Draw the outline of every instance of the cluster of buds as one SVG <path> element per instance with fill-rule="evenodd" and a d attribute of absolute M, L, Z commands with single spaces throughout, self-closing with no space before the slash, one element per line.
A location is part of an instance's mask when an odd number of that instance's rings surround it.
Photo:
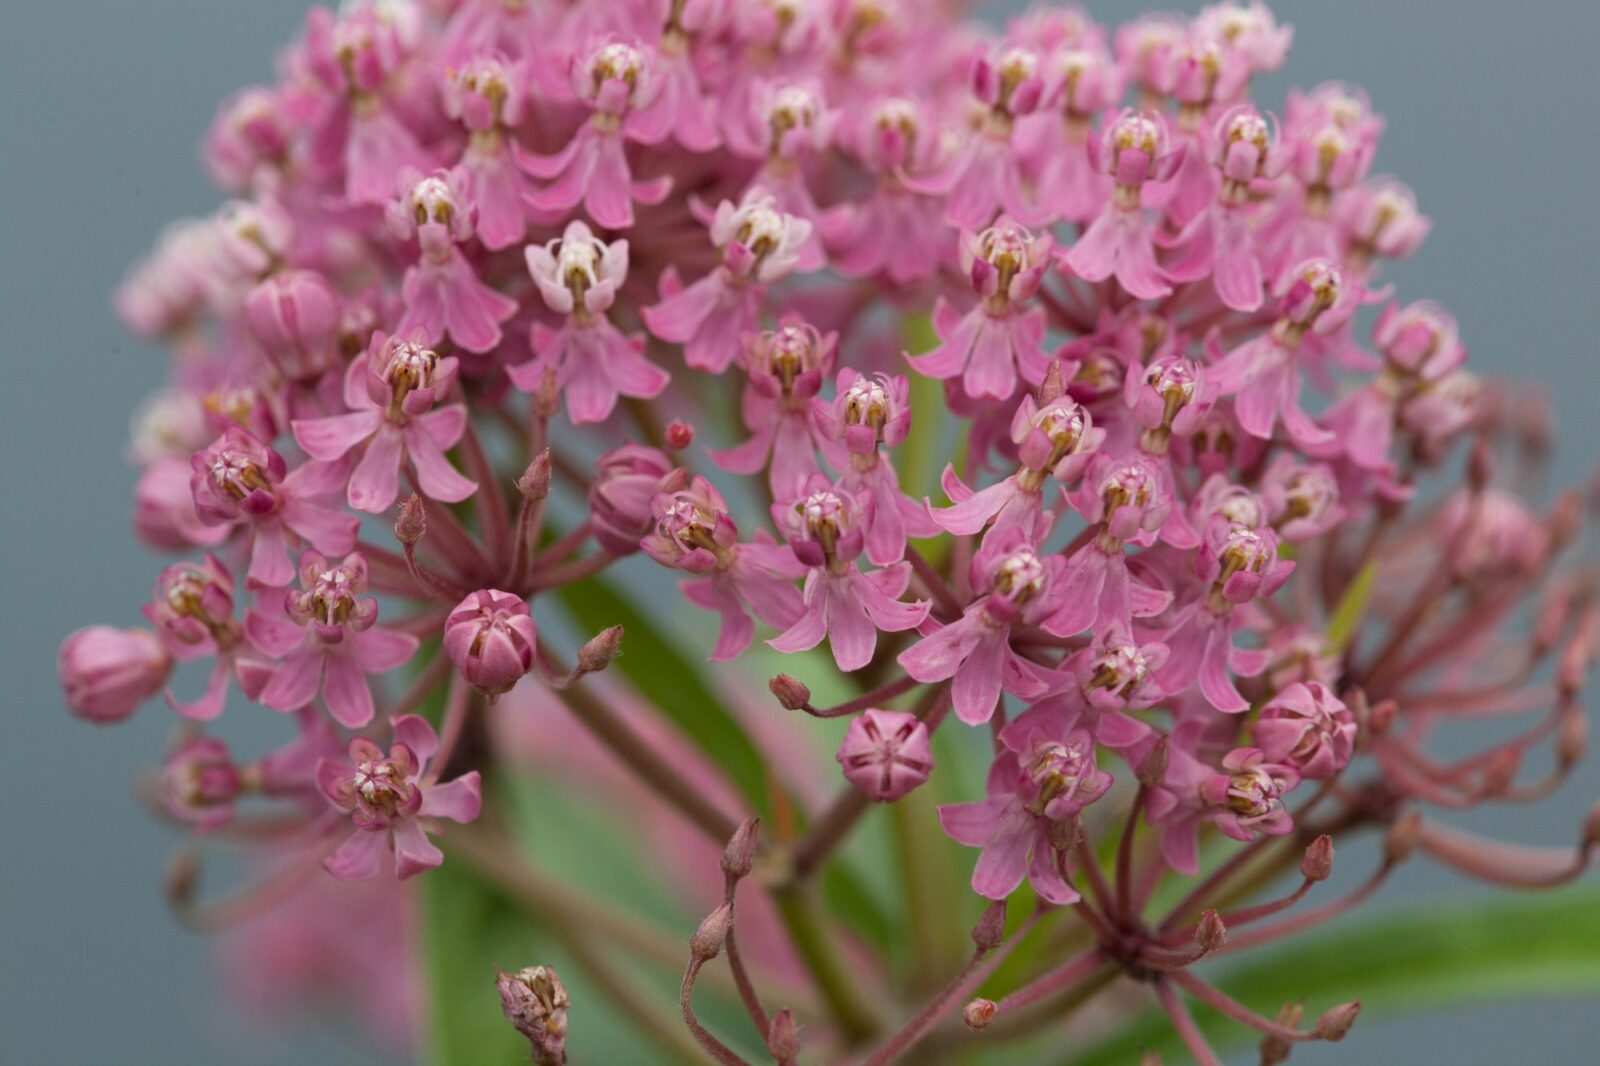
<path fill-rule="evenodd" d="M 679 1031 L 643 1011 L 647 1033 L 743 1063 L 693 1012 L 694 981 L 717 958 L 778 1066 L 807 1051 L 880 1065 L 903 1057 L 956 1013 L 994 1045 L 1027 1029 L 1019 1009 L 1074 984 L 1125 975 L 1146 986 L 1200 1062 L 1216 1061 L 1186 1010 L 1196 1000 L 1260 1031 L 1270 1062 L 1299 1040 L 1342 1038 L 1356 1005 L 1330 1006 L 1314 1024 L 1235 1003 L 1189 968 L 1197 961 L 1283 938 L 1361 901 L 1413 854 L 1505 886 L 1547 885 L 1578 877 L 1600 839 L 1593 817 L 1575 849 L 1517 849 L 1434 819 L 1553 792 L 1584 753 L 1583 687 L 1600 643 L 1600 575 L 1572 550 L 1584 514 L 1576 494 L 1542 505 L 1518 494 L 1547 434 L 1539 411 L 1487 402 L 1453 317 L 1435 302 L 1387 303 L 1367 335 L 1355 312 L 1387 297 L 1383 264 L 1415 253 L 1430 227 L 1410 189 L 1370 174 L 1384 124 L 1360 92 L 1334 84 L 1291 94 L 1279 122 L 1250 86 L 1285 61 L 1290 35 L 1259 2 L 1142 19 L 1112 31 L 1074 9 L 1041 8 L 1000 29 L 960 23 L 934 0 L 675 0 L 671 3 L 357 0 L 312 13 L 269 84 L 228 101 L 205 144 L 211 171 L 235 199 L 214 217 L 170 229 L 117 300 L 130 329 L 173 348 L 172 373 L 138 418 L 135 532 L 178 559 L 159 573 L 142 630 L 90 625 L 62 644 L 60 680 L 75 715 L 109 724 L 163 692 L 185 724 L 160 777 L 161 808 L 192 831 L 347 881 L 473 862 L 572 926 L 599 987 L 629 990 L 610 961 L 663 943 L 638 915 L 608 922 L 599 896 L 572 901 L 502 833 L 531 806 L 510 787 L 526 766 L 601 806 L 640 794 L 626 842 L 653 869 L 684 871 L 698 836 L 723 846 L 723 897 L 693 936 Z M 951 803 L 896 808 L 975 851 L 970 881 L 932 884 L 925 869 L 879 879 L 989 900 L 967 968 L 898 1027 L 860 988 L 904 980 L 898 947 L 853 940 L 841 962 L 811 886 L 873 804 L 900 804 L 935 778 Z M 567 1059 L 568 993 L 549 966 L 499 975 L 504 1012 L 543 1064 Z M 975 1000 L 1024 881 L 1072 960 Z M 746 696 L 756 640 L 790 658 L 770 689 L 789 712 L 847 719 L 834 762 L 805 767 L 807 719 Z M 1329 878 L 1334 834 L 1383 832 L 1383 863 L 1352 895 L 1294 909 Z M 254 757 L 216 732 L 230 693 L 285 714 L 295 740 Z M 1533 720 L 1477 752 L 1432 743 L 1456 718 Z M 249 916 L 284 904 L 284 878 L 270 875 L 224 911 Z M 184 703 L 167 686 L 178 663 L 210 663 L 203 695 Z M 710 661 L 747 660 L 703 678 L 673 656 L 693 644 Z M 797 959 L 814 982 L 777 1012 L 763 998 L 794 989 Z M 813 806 L 817 770 L 841 776 L 836 799 Z M 394 967 L 384 929 L 358 955 Z M 1544 777 L 1522 773 L 1542 744 L 1555 754 Z M 623 621 L 655 650 L 630 660 Z M 812 687 L 849 693 L 832 707 L 813 706 Z M 755 815 L 783 829 L 757 840 Z"/>

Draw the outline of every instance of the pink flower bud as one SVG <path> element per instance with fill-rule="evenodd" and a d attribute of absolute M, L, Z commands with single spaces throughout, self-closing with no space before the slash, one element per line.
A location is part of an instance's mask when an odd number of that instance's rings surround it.
<path fill-rule="evenodd" d="M 522 476 L 516 483 L 519 491 L 526 501 L 534 503 L 546 499 L 549 493 L 552 475 L 552 462 L 549 449 L 545 449 L 533 459 Z"/>
<path fill-rule="evenodd" d="M 58 676 L 70 710 L 79 717 L 102 724 L 120 721 L 130 716 L 142 701 L 156 695 L 165 685 L 173 663 L 154 632 L 142 629 L 121 629 L 96 624 L 76 631 L 63 640 L 58 657 Z"/>
<path fill-rule="evenodd" d="M 1327 833 L 1317 837 L 1307 848 L 1303 856 L 1300 866 L 1301 873 L 1306 880 L 1314 882 L 1323 881 L 1331 875 L 1334 853 L 1332 838 Z"/>
<path fill-rule="evenodd" d="M 412 493 L 401 505 L 398 517 L 394 526 L 394 531 L 397 541 L 408 546 L 414 546 L 422 540 L 426 534 L 426 521 L 424 505 L 418 493 Z"/>
<path fill-rule="evenodd" d="M 753 816 L 741 824 L 727 844 L 721 860 L 721 867 L 726 876 L 737 879 L 748 876 L 752 868 L 754 854 L 758 840 L 760 819 Z"/>
<path fill-rule="evenodd" d="M 577 671 L 581 675 L 599 672 L 606 669 L 619 650 L 624 633 L 623 626 L 613 626 L 605 629 L 581 646 L 577 654 Z"/>
<path fill-rule="evenodd" d="M 314 382 L 338 363 L 339 332 L 342 316 L 339 296 L 320 274 L 310 271 L 286 271 L 271 276 L 251 289 L 244 302 L 244 322 L 252 337 L 280 372 L 292 382 Z"/>
<path fill-rule="evenodd" d="M 1391 825 L 1383 843 L 1385 862 L 1391 864 L 1400 863 L 1411 856 L 1422 829 L 1422 815 L 1414 810 L 1400 815 Z"/>
<path fill-rule="evenodd" d="M 721 904 L 702 921 L 691 939 L 691 954 L 695 959 L 703 962 L 717 957 L 733 923 L 733 905 L 725 902 Z"/>
<path fill-rule="evenodd" d="M 782 1008 L 772 1016 L 769 1026 L 767 1038 L 767 1047 L 777 1063 L 790 1063 L 800 1052 L 800 1043 L 793 1011 L 789 1008 Z"/>
<path fill-rule="evenodd" d="M 496 981 L 504 1014 L 514 1027 L 530 1041 L 533 1061 L 541 1066 L 560 1066 L 566 1062 L 565 1043 L 568 1025 L 569 997 L 555 969 L 548 966 L 534 966 L 513 973 L 499 972 Z"/>
<path fill-rule="evenodd" d="M 1227 928 L 1216 909 L 1207 909 L 1203 913 L 1194 933 L 1194 941 L 1206 952 L 1211 952 L 1222 946 L 1227 941 Z"/>
<path fill-rule="evenodd" d="M 968 1003 L 963 1010 L 963 1020 L 967 1027 L 976 1031 L 980 1031 L 986 1028 L 992 1020 L 997 1010 L 997 1005 L 994 1001 L 983 998 L 977 998 Z"/>
<path fill-rule="evenodd" d="M 1320 1038 L 1332 1042 L 1342 1040 L 1354 1023 L 1361 1008 L 1360 1001 L 1351 1001 L 1326 1010 L 1317 1020 L 1315 1031 Z"/>
<path fill-rule="evenodd" d="M 498 590 L 484 589 L 473 593 L 460 602 L 447 618 L 444 630 L 444 649 L 464 678 L 483 694 L 495 697 L 511 689 L 533 666 L 537 643 L 536 627 L 527 605 L 520 597 Z"/>
<path fill-rule="evenodd" d="M 225 743 L 214 737 L 195 737 L 183 742 L 168 755 L 161 774 L 161 797 L 164 805 L 172 816 L 204 830 L 224 824 L 232 818 L 234 800 L 242 789 L 243 780 L 240 768 L 236 766 Z"/>
<path fill-rule="evenodd" d="M 695 429 L 691 424 L 679 420 L 675 420 L 668 425 L 665 432 L 666 445 L 673 450 L 681 450 L 687 448 L 693 443 L 696 434 Z"/>
<path fill-rule="evenodd" d="M 811 692 L 805 684 L 787 674 L 780 673 L 769 681 L 769 689 L 786 710 L 803 710 L 808 706 L 811 698 Z"/>
<path fill-rule="evenodd" d="M 998 947 L 1004 937 L 1006 917 L 1006 904 L 1004 900 L 998 900 L 990 903 L 973 929 L 971 934 L 973 942 L 978 949 L 986 952 Z"/>
<path fill-rule="evenodd" d="M 853 719 L 835 757 L 843 765 L 845 778 L 876 801 L 887 802 L 897 800 L 926 780 L 934 766 L 927 728 L 916 716 L 906 712 L 871 709 Z"/>
<path fill-rule="evenodd" d="M 672 461 L 659 450 L 636 444 L 626 444 L 600 456 L 597 462 L 597 474 L 588 494 L 591 521 L 599 544 L 615 555 L 627 555 L 639 550 L 639 541 L 650 531 L 653 521 L 651 501 L 674 469 Z"/>

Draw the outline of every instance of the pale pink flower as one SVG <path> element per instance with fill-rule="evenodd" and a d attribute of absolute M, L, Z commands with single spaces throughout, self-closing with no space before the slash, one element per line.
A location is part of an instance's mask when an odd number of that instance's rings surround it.
<path fill-rule="evenodd" d="M 786 498 L 796 493 L 809 476 L 821 470 L 817 455 L 820 433 L 813 421 L 812 405 L 837 358 L 837 333 L 824 335 L 796 315 L 786 316 L 777 330 L 764 332 L 747 345 L 743 362 L 748 375 L 741 405 L 742 420 L 753 435 L 739 446 L 707 452 L 718 466 L 730 472 L 752 474 L 766 470 L 770 489 L 776 498 Z"/>
<path fill-rule="evenodd" d="M 528 91 L 525 64 L 509 62 L 497 55 L 475 55 L 460 67 L 447 67 L 440 81 L 441 100 L 446 114 L 464 126 L 469 135 L 454 170 L 476 211 L 475 232 L 485 248 L 504 249 L 520 242 L 526 229 L 525 180 L 512 155 L 510 136 L 523 121 Z"/>
<path fill-rule="evenodd" d="M 197 720 L 213 719 L 223 711 L 229 680 L 239 668 L 239 655 L 250 650 L 243 628 L 234 616 L 234 581 L 228 569 L 214 555 L 207 554 L 201 563 L 183 562 L 164 568 L 155 585 L 152 601 L 142 609 L 173 659 L 183 662 L 209 655 L 216 657 L 203 695 L 190 703 L 179 703 L 169 690 L 165 693 L 169 704 L 179 713 Z"/>

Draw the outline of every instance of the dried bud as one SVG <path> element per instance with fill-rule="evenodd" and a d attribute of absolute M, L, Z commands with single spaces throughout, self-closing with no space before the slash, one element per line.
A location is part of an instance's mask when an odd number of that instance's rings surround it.
<path fill-rule="evenodd" d="M 1206 952 L 1212 952 L 1221 947 L 1227 940 L 1227 929 L 1216 909 L 1207 909 L 1203 913 L 1194 933 L 1194 941 Z"/>
<path fill-rule="evenodd" d="M 612 626 L 603 630 L 584 644 L 577 653 L 577 672 L 582 675 L 599 672 L 606 669 L 619 650 L 624 633 L 623 626 Z"/>
<path fill-rule="evenodd" d="M 665 441 L 666 447 L 672 450 L 681 450 L 690 446 L 695 438 L 696 433 L 693 426 L 685 422 L 675 420 L 667 426 L 665 433 Z"/>
<path fill-rule="evenodd" d="M 1326 1010 L 1317 1020 L 1315 1031 L 1319 1038 L 1332 1042 L 1336 1042 L 1343 1039 L 1353 1025 L 1361 1008 L 1360 1001 L 1351 1001 Z"/>
<path fill-rule="evenodd" d="M 769 689 L 787 711 L 802 710 L 809 706 L 811 692 L 806 685 L 786 673 L 780 673 L 769 681 Z"/>
<path fill-rule="evenodd" d="M 782 1064 L 790 1062 L 800 1053 L 800 1043 L 793 1011 L 786 1007 L 777 1011 L 770 1020 L 767 1038 L 767 1049 L 777 1063 Z"/>
<path fill-rule="evenodd" d="M 1135 771 L 1139 783 L 1146 788 L 1158 788 L 1165 779 L 1168 763 L 1168 738 L 1163 734 L 1139 762 Z"/>
<path fill-rule="evenodd" d="M 1563 770 L 1568 770 L 1581 760 L 1586 749 L 1588 732 L 1587 717 L 1579 706 L 1571 704 L 1563 714 L 1556 740 L 1555 751 L 1559 767 Z"/>
<path fill-rule="evenodd" d="M 552 476 L 552 465 L 550 449 L 546 449 L 534 458 L 517 482 L 517 487 L 522 496 L 531 503 L 540 501 L 548 497 Z"/>
<path fill-rule="evenodd" d="M 1414 849 L 1422 827 L 1422 815 L 1416 811 L 1408 811 L 1398 817 L 1391 825 L 1384 842 L 1385 863 L 1396 864 L 1409 858 Z"/>
<path fill-rule="evenodd" d="M 725 875 L 736 880 L 748 876 L 752 870 L 754 853 L 758 842 L 760 821 L 759 817 L 751 817 L 741 824 L 730 839 L 724 850 L 721 860 L 721 867 Z"/>
<path fill-rule="evenodd" d="M 1321 882 L 1331 875 L 1334 853 L 1332 837 L 1325 834 L 1316 838 L 1307 848 L 1303 856 L 1300 869 L 1306 881 Z"/>
<path fill-rule="evenodd" d="M 1039 387 L 1037 394 L 1037 403 L 1042 408 L 1047 406 L 1066 392 L 1066 386 L 1061 361 L 1057 359 L 1052 361 Z"/>
<path fill-rule="evenodd" d="M 1268 1035 L 1259 1044 L 1260 1066 L 1277 1066 L 1289 1059 L 1294 1045 L 1280 1036 Z M 1291 1029 L 1298 1028 L 1303 1017 L 1304 1011 L 1303 1003 L 1286 1003 L 1278 1012 L 1275 1019 L 1278 1025 Z"/>
<path fill-rule="evenodd" d="M 963 1020 L 967 1027 L 976 1031 L 980 1031 L 986 1028 L 992 1020 L 997 1010 L 997 1005 L 994 1001 L 984 998 L 977 998 L 968 1003 L 963 1010 Z"/>
<path fill-rule="evenodd" d="M 414 546 L 422 540 L 426 534 L 426 520 L 423 502 L 418 494 L 413 493 L 400 505 L 399 514 L 394 526 L 395 537 L 401 543 L 408 546 Z"/>
<path fill-rule="evenodd" d="M 722 903 L 701 922 L 690 943 L 691 951 L 694 958 L 702 962 L 716 958 L 732 925 L 734 913 L 732 903 Z"/>
<path fill-rule="evenodd" d="M 498 972 L 496 983 L 501 999 L 503 1012 L 512 1025 L 530 1041 L 533 1061 L 541 1066 L 561 1066 L 566 1062 L 565 1043 L 567 1031 L 569 1002 L 567 993 L 554 967 L 536 966 L 523 969 L 515 973 Z"/>
<path fill-rule="evenodd" d="M 998 900 L 989 904 L 971 932 L 972 939 L 979 951 L 988 952 L 999 946 L 1004 937 L 1006 918 L 1006 904 L 1004 900 Z"/>

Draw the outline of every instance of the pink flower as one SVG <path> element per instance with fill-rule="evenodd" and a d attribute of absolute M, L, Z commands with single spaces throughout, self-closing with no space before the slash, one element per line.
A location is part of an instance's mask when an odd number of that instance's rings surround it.
<path fill-rule="evenodd" d="M 711 483 L 697 475 L 685 490 L 658 493 L 650 504 L 655 526 L 641 541 L 642 550 L 661 563 L 700 576 L 680 583 L 680 588 L 692 604 L 721 614 L 721 630 L 710 658 L 715 662 L 735 658 L 747 647 L 755 632 L 747 610 L 775 628 L 788 629 L 802 614 L 801 596 L 791 581 L 800 574 L 791 551 L 759 535 L 750 543 L 739 543 L 737 527 L 727 513 L 726 503 Z"/>
<path fill-rule="evenodd" d="M 472 496 L 478 485 L 455 470 L 444 453 L 459 442 L 468 423 L 465 404 L 435 405 L 455 381 L 458 360 L 452 356 L 441 359 L 433 349 L 379 332 L 374 334 L 370 348 L 351 362 L 345 374 L 343 396 L 349 414 L 293 421 L 294 438 L 312 458 L 333 463 L 361 444 L 366 446 L 348 481 L 347 497 L 350 507 L 373 514 L 388 511 L 399 494 L 400 471 L 409 459 L 423 494 L 437 500 L 455 503 Z"/>
<path fill-rule="evenodd" d="M 877 802 L 893 802 L 923 783 L 932 771 L 933 759 L 926 725 L 914 715 L 906 712 L 869 709 L 852 719 L 836 755 L 847 779 Z"/>
<path fill-rule="evenodd" d="M 518 303 L 481 281 L 458 247 L 475 233 L 475 211 L 463 172 L 437 170 L 426 177 L 408 169 L 399 174 L 399 197 L 388 202 L 386 216 L 391 233 L 399 240 L 416 238 L 421 254 L 419 260 L 406 270 L 401 287 L 406 309 L 394 332 L 401 337 L 419 335 L 428 345 L 437 345 L 447 336 L 466 352 L 483 353 L 493 350 L 501 342 L 500 324 L 516 313 Z"/>
<path fill-rule="evenodd" d="M 441 82 L 441 100 L 446 113 L 469 130 L 468 139 L 453 173 L 459 177 L 476 211 L 476 233 L 483 246 L 492 250 L 509 247 L 521 241 L 526 228 L 525 182 L 509 148 L 511 133 L 522 123 L 527 99 L 527 81 L 523 63 L 511 63 L 496 55 L 478 54 L 459 67 L 447 67 Z"/>
<path fill-rule="evenodd" d="M 227 745 L 215 737 L 197 736 L 184 740 L 168 754 L 161 773 L 161 797 L 165 808 L 173 817 L 193 825 L 196 831 L 204 832 L 232 821 L 235 800 L 244 788 L 244 774 L 232 757 Z"/>
<path fill-rule="evenodd" d="M 131 716 L 140 704 L 164 689 L 173 661 L 155 633 L 142 629 L 119 629 L 101 624 L 76 630 L 63 641 L 57 659 L 58 679 L 70 710 L 83 719 L 103 724 L 121 721 Z"/>
<path fill-rule="evenodd" d="M 968 397 L 1007 400 L 1015 393 L 1018 375 L 1030 385 L 1040 385 L 1051 363 L 1042 346 L 1046 316 L 1040 307 L 1024 311 L 1016 305 L 1036 293 L 1048 267 L 1053 240 L 1048 234 L 1037 238 L 1004 216 L 996 225 L 975 235 L 962 236 L 961 262 L 982 302 L 960 317 L 941 299 L 934 307 L 934 325 L 943 343 L 931 352 L 907 357 L 913 368 L 926 376 L 943 379 L 960 375 Z"/>
<path fill-rule="evenodd" d="M 586 224 L 573 220 L 559 239 L 544 246 L 529 245 L 525 250 L 528 269 L 548 308 L 567 317 L 562 327 L 554 333 L 536 321 L 532 329 L 533 359 L 508 369 L 512 381 L 524 391 L 535 392 L 550 373 L 564 395 L 569 416 L 575 423 L 599 422 L 610 416 L 619 395 L 649 399 L 663 392 L 670 375 L 643 358 L 644 335 L 624 336 L 605 316 L 628 272 L 628 241 L 603 242 L 595 238 Z"/>
<path fill-rule="evenodd" d="M 770 194 L 756 186 L 747 190 L 738 205 L 723 200 L 718 206 L 709 227 L 710 238 L 721 254 L 721 265 L 699 280 L 683 288 L 672 270 L 662 276 L 662 301 L 640 311 L 648 328 L 660 339 L 683 344 L 687 365 L 714 373 L 723 373 L 742 349 L 740 336 L 756 330 L 765 285 L 777 281 L 799 265 L 801 253 L 811 233 L 812 223 L 781 212 Z"/>
<path fill-rule="evenodd" d="M 770 488 L 776 498 L 786 498 L 797 492 L 809 476 L 820 471 L 818 431 L 812 422 L 812 403 L 836 360 L 837 334 L 823 335 L 797 316 L 786 316 L 778 330 L 764 332 L 747 346 L 744 360 L 748 375 L 742 406 L 743 420 L 753 435 L 740 446 L 708 452 L 719 467 L 730 472 L 752 474 L 766 469 Z"/>
<path fill-rule="evenodd" d="M 1265 509 L 1265 517 L 1285 540 L 1291 543 L 1301 543 L 1323 536 L 1339 524 L 1347 515 L 1339 503 L 1339 486 L 1334 473 L 1322 463 L 1304 463 L 1287 454 L 1279 454 L 1262 474 L 1261 501 Z"/>
<path fill-rule="evenodd" d="M 1127 626 L 1114 622 L 1100 628 L 1090 646 L 1072 655 L 1065 664 L 1071 680 L 1059 691 L 1044 697 L 1004 727 L 1001 740 L 1016 749 L 1036 730 L 1052 736 L 1064 736 L 1075 730 L 1087 730 L 1097 743 L 1119 751 L 1136 747 L 1151 738 L 1152 728 L 1126 712 L 1146 709 L 1157 704 L 1168 695 L 1156 676 L 1168 657 L 1168 648 L 1159 642 L 1135 643 Z"/>
<path fill-rule="evenodd" d="M 317 765 L 317 778 L 324 795 L 338 809 L 349 813 L 356 830 L 323 864 L 339 880 L 363 880 L 376 876 L 381 870 L 385 850 L 393 850 L 396 875 L 401 881 L 442 863 L 443 855 L 427 836 L 435 820 L 441 818 L 464 824 L 476 820 L 481 807 L 480 774 L 475 770 L 444 784 L 426 771 L 438 747 L 438 736 L 424 718 L 405 714 L 391 720 L 394 742 L 387 753 L 363 736 L 350 740 L 347 759 L 324 759 Z"/>
<path fill-rule="evenodd" d="M 804 612 L 783 633 L 767 642 L 778 650 L 788 652 L 809 650 L 828 638 L 838 669 L 849 673 L 867 665 L 875 654 L 878 631 L 897 632 L 915 628 L 926 619 L 932 604 L 928 601 L 906 603 L 899 600 L 910 580 L 910 564 L 902 562 L 863 574 L 855 563 L 864 546 L 865 535 L 860 526 L 861 511 L 854 498 L 830 486 L 823 475 L 815 475 L 802 496 L 786 504 L 774 504 L 774 518 L 785 531 L 796 558 L 809 569 L 804 586 Z"/>
<path fill-rule="evenodd" d="M 1265 762 L 1291 767 L 1302 778 L 1326 781 L 1343 769 L 1352 756 L 1357 730 L 1356 718 L 1342 701 L 1321 681 L 1289 684 L 1266 703 L 1252 729 L 1253 742 L 1261 750 Z"/>
<path fill-rule="evenodd" d="M 931 536 L 939 530 L 922 502 L 913 500 L 900 490 L 897 474 L 884 449 L 903 442 L 910 426 L 909 385 L 904 375 L 879 375 L 870 379 L 847 367 L 839 370 L 835 401 L 812 400 L 813 424 L 828 443 L 824 448 L 831 465 L 841 471 L 837 486 L 861 503 L 866 555 L 874 565 L 886 566 L 903 560 L 908 536 Z"/>
<path fill-rule="evenodd" d="M 1036 172 L 1033 182 L 1041 206 L 1064 220 L 1085 223 L 1096 215 L 1110 193 L 1110 181 L 1091 163 L 1088 146 L 1093 116 L 1122 98 L 1122 74 L 1100 41 L 1077 41 L 1050 54 L 1045 61 L 1045 99 L 1059 101 L 1059 114 L 1037 112 L 1018 127 L 1018 149 Z"/>
<path fill-rule="evenodd" d="M 467 596 L 450 613 L 444 625 L 444 650 L 463 677 L 481 693 L 493 698 L 508 691 L 533 667 L 537 648 L 537 630 L 527 603 L 520 597 L 499 590 L 481 589 Z"/>
<path fill-rule="evenodd" d="M 239 669 L 239 655 L 249 649 L 243 628 L 234 617 L 233 579 L 227 568 L 209 552 L 201 563 L 184 562 L 165 568 L 158 578 L 151 603 L 142 608 L 169 654 L 178 661 L 189 661 L 209 654 L 216 658 L 203 696 L 188 704 L 179 703 L 168 689 L 165 696 L 173 709 L 190 718 L 207 721 L 223 711 L 229 678 Z"/>
<path fill-rule="evenodd" d="M 1081 897 L 1063 876 L 1065 847 L 1070 847 L 1073 834 L 1067 825 L 1083 808 L 1102 797 L 1112 784 L 1112 775 L 1096 767 L 1093 739 L 1081 729 L 1055 741 L 1042 732 L 1033 732 L 1016 748 L 1007 748 L 998 755 L 988 777 L 988 798 L 976 802 L 940 805 L 938 816 L 946 833 L 961 844 L 983 849 L 972 877 L 972 890 L 988 899 L 1005 899 L 1026 877 L 1040 897 L 1059 906 L 1075 902 Z"/>
<path fill-rule="evenodd" d="M 271 668 L 259 701 L 282 712 L 303 708 L 320 694 L 329 713 L 344 726 L 354 729 L 366 726 L 374 716 L 374 702 L 366 674 L 386 672 L 409 659 L 419 645 L 415 636 L 375 626 L 379 609 L 376 600 L 358 598 L 367 586 L 367 563 L 361 552 L 353 553 L 335 567 L 320 555 L 308 551 L 301 557 L 300 590 L 263 594 L 264 609 L 250 611 L 245 624 L 252 643 L 268 655 L 283 660 Z"/>
<path fill-rule="evenodd" d="M 1062 266 L 1076 276 L 1095 283 L 1114 276 L 1123 289 L 1138 299 L 1154 299 L 1172 292 L 1156 262 L 1152 232 L 1141 206 L 1141 193 L 1147 181 L 1163 181 L 1175 175 L 1186 154 L 1184 145 L 1169 149 L 1166 120 L 1158 113 L 1126 110 L 1103 121 L 1101 135 L 1088 141 L 1091 164 L 1111 177 L 1115 185 L 1112 196 L 1077 242 L 1061 256 Z"/>
<path fill-rule="evenodd" d="M 1123 400 L 1135 421 L 1145 429 L 1139 436 L 1140 448 L 1151 455 L 1165 454 L 1171 436 L 1187 437 L 1197 430 L 1212 407 L 1213 399 L 1203 364 L 1183 356 L 1165 356 L 1152 360 L 1146 365 L 1130 360 L 1124 377 Z"/>
<path fill-rule="evenodd" d="M 669 133 L 668 123 L 647 113 L 660 88 L 654 77 L 653 54 L 638 44 L 614 39 L 596 46 L 584 57 L 572 56 L 569 71 L 571 93 L 579 103 L 591 110 L 591 116 L 561 151 L 549 156 L 516 151 L 518 164 L 533 177 L 550 183 L 526 197 L 536 214 L 563 216 L 580 203 L 598 225 L 611 229 L 625 229 L 634 225 L 633 202 L 659 204 L 671 189 L 671 177 L 634 182 L 625 152 L 626 140 L 655 144 Z"/>
<path fill-rule="evenodd" d="M 1292 831 L 1293 823 L 1283 799 L 1300 781 L 1294 770 L 1267 761 L 1259 748 L 1236 748 L 1226 754 L 1219 771 L 1205 764 L 1191 753 L 1197 720 L 1181 728 L 1174 744 L 1170 744 L 1168 769 L 1162 786 L 1152 790 L 1145 809 L 1153 824 L 1161 826 L 1161 852 L 1166 861 L 1178 872 L 1193 875 L 1199 868 L 1197 833 L 1202 822 L 1211 822 L 1226 835 L 1246 843 L 1261 834 L 1280 836 Z"/>
<path fill-rule="evenodd" d="M 250 536 L 250 583 L 256 586 L 283 586 L 294 576 L 294 565 L 290 561 L 290 535 L 307 540 L 320 551 L 340 553 L 355 547 L 356 515 L 342 514 L 309 501 L 338 491 L 343 479 L 329 464 L 307 463 L 291 472 L 279 454 L 241 429 L 230 429 L 205 450 L 197 452 L 190 461 L 190 490 L 194 491 L 195 513 L 209 527 L 246 527 Z"/>
<path fill-rule="evenodd" d="M 1047 692 L 1047 668 L 1020 657 L 1010 644 L 1013 624 L 1036 625 L 1056 609 L 1056 585 L 1064 564 L 1058 553 L 1041 557 L 1022 529 L 1012 527 L 987 538 L 973 559 L 971 583 L 977 597 L 965 610 L 961 618 L 949 623 L 900 654 L 898 661 L 911 677 L 925 683 L 954 678 L 951 688 L 955 713 L 964 722 L 977 725 L 990 719 L 1003 689 L 1024 700 L 1035 700 Z"/>

